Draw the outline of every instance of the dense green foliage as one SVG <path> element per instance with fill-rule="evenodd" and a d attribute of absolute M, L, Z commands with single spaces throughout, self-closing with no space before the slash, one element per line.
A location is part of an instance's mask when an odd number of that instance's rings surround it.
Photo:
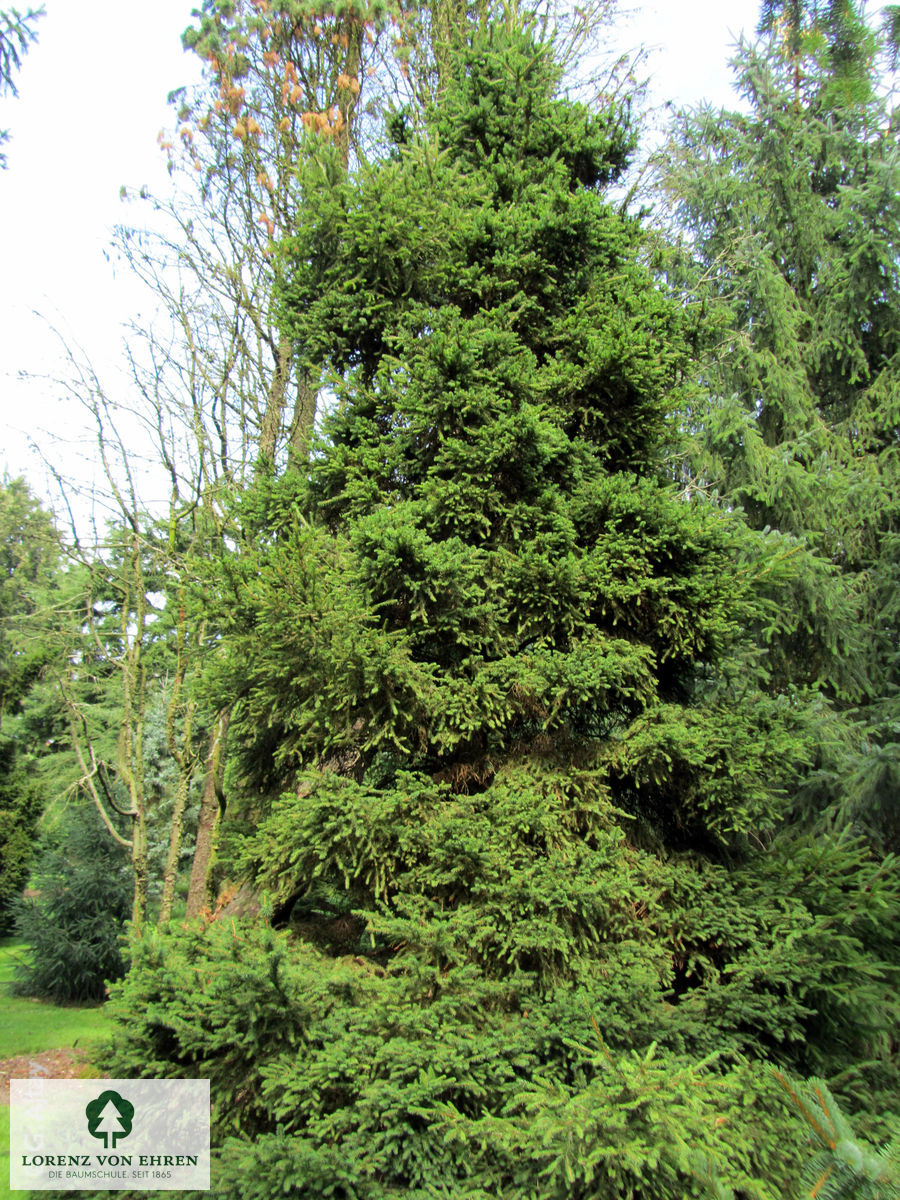
<path fill-rule="evenodd" d="M 514 27 L 495 27 L 462 53 L 422 131 L 399 124 L 391 156 L 347 179 L 323 146 L 303 176 L 306 222 L 281 250 L 283 324 L 311 369 L 329 371 L 335 402 L 307 472 L 260 479 L 237 510 L 241 533 L 231 560 L 217 566 L 210 618 L 224 633 L 206 684 L 215 703 L 234 702 L 230 790 L 241 793 L 250 831 L 233 852 L 282 932 L 257 919 L 145 934 L 114 1001 L 122 1029 L 104 1067 L 114 1075 L 198 1074 L 213 1080 L 217 1194 L 357 1197 L 679 1198 L 720 1176 L 745 1194 L 779 1198 L 799 1187 L 808 1157 L 805 1132 L 769 1067 L 830 1078 L 864 1136 L 885 1137 L 898 1082 L 894 1048 L 899 891 L 894 860 L 878 861 L 862 838 L 790 823 L 796 790 L 818 762 L 823 726 L 812 679 L 771 688 L 780 660 L 752 638 L 772 620 L 774 589 L 803 585 L 794 555 L 702 498 L 680 499 L 666 479 L 667 416 L 685 404 L 690 317 L 654 280 L 641 227 L 603 198 L 633 143 L 619 110 L 595 112 L 559 97 L 551 52 Z"/>
<path fill-rule="evenodd" d="M 0 489 L 0 932 L 10 931 L 12 904 L 27 880 L 38 821 L 47 800 L 35 769 L 35 755 L 48 732 L 23 719 L 23 709 L 52 653 L 47 635 L 49 610 L 53 602 L 60 556 L 51 516 L 30 493 L 23 479 L 4 480 Z"/>
<path fill-rule="evenodd" d="M 781 1081 L 796 1110 L 803 1116 L 815 1152 L 807 1163 L 803 1185 L 807 1194 L 820 1200 L 891 1200 L 900 1195 L 900 1135 L 895 1134 L 889 1144 L 879 1149 L 858 1138 L 823 1080 L 814 1077 L 804 1084 L 795 1086 L 781 1076 Z"/>
<path fill-rule="evenodd" d="M 900 879 L 898 872 L 900 206 L 895 114 L 882 96 L 880 44 L 852 0 L 763 0 L 759 43 L 737 53 L 744 111 L 688 113 L 675 125 L 663 181 L 669 228 L 653 234 L 616 199 L 637 141 L 626 99 L 574 100 L 564 81 L 565 27 L 486 4 L 314 9 L 306 0 L 203 0 L 184 42 L 205 60 L 209 87 L 178 101 L 185 166 L 199 179 L 199 206 L 176 217 L 157 260 L 126 232 L 127 260 L 160 288 L 179 333 L 133 369 L 172 489 L 167 518 L 149 517 L 102 388 L 87 396 L 119 514 L 91 552 L 77 545 L 61 568 L 52 521 L 17 480 L 0 492 L 0 917 L 35 868 L 19 927 L 32 948 L 22 987 L 57 1000 L 100 999 L 112 978 L 117 1030 L 99 1065 L 111 1076 L 202 1076 L 212 1081 L 215 1194 L 240 1200 L 284 1194 L 345 1200 L 640 1200 L 892 1197 L 898 1194 Z M 584 35 L 599 7 L 574 10 Z"/>
<path fill-rule="evenodd" d="M 565 988 L 524 1011 L 522 980 L 492 981 L 473 968 L 457 967 L 436 980 L 434 971 L 329 959 L 290 936 L 255 927 L 236 929 L 224 923 L 205 930 L 143 938 L 134 967 L 113 1006 L 126 1026 L 113 1063 L 122 1071 L 199 1073 L 212 1080 L 214 1141 L 223 1147 L 213 1187 L 218 1195 L 270 1196 L 286 1184 L 300 1196 L 425 1196 L 437 1192 L 466 1196 L 599 1196 L 692 1194 L 693 1151 L 698 1145 L 739 1179 L 761 1170 L 778 1179 L 791 1170 L 790 1147 L 770 1138 L 772 1131 L 789 1140 L 792 1127 L 777 1084 L 747 1064 L 722 1073 L 715 1064 L 645 1046 L 639 1054 L 611 1048 L 591 1027 L 587 994 Z"/>
<path fill-rule="evenodd" d="M 896 750 L 898 669 L 897 621 L 900 469 L 897 446 L 900 387 L 900 203 L 900 169 L 893 112 L 878 95 L 876 43 L 850 4 L 834 8 L 853 53 L 853 81 L 834 69 L 834 37 L 741 48 L 737 63 L 746 113 L 702 111 L 685 117 L 669 156 L 668 187 L 687 232 L 693 269 L 687 280 L 703 319 L 697 331 L 705 389 L 712 393 L 685 416 L 694 441 L 686 456 L 694 486 L 713 491 L 726 507 L 740 507 L 752 528 L 772 531 L 769 541 L 793 553 L 797 568 L 787 588 L 773 589 L 778 615 L 769 632 L 773 689 L 782 695 L 811 685 L 850 718 L 836 740 L 837 723 L 822 739 L 843 744 L 816 763 L 818 773 L 804 792 L 806 807 L 855 820 L 880 844 L 897 847 L 896 788 L 900 780 Z"/>
<path fill-rule="evenodd" d="M 60 555 L 52 517 L 31 494 L 23 479 L 4 479 L 0 491 L 0 722 L 19 711 L 23 700 L 48 658 L 47 644 L 39 636 L 39 624 L 34 619 L 43 615 L 40 610 L 48 605 L 48 595 L 58 568 Z"/>
<path fill-rule="evenodd" d="M 33 759 L 19 752 L 13 739 L 2 737 L 0 741 L 0 933 L 8 933 L 13 925 L 15 905 L 27 881 L 37 838 L 37 827 L 45 805 L 45 796 L 39 780 L 35 778 Z"/>
<path fill-rule="evenodd" d="M 92 807 L 83 812 L 69 814 L 60 829 L 46 839 L 32 877 L 32 895 L 20 904 L 16 922 L 17 931 L 30 947 L 29 961 L 16 972 L 16 990 L 20 993 L 64 1003 L 104 1000 L 107 982 L 120 978 L 124 972 L 122 937 L 131 899 L 131 877 L 124 851 L 109 838 Z"/>

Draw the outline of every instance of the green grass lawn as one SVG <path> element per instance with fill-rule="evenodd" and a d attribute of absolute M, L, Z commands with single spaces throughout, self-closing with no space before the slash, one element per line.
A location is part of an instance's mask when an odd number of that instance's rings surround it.
<path fill-rule="evenodd" d="M 27 957 L 28 947 L 20 940 L 8 938 L 0 941 L 0 1059 L 4 1059 L 67 1047 L 84 1047 L 101 1040 L 110 1032 L 111 1023 L 103 1006 L 90 1007 L 64 1006 L 10 995 L 10 988 L 16 963 Z M 0 1200 L 13 1196 L 20 1200 L 30 1194 L 23 1192 L 11 1192 L 9 1186 L 9 1110 L 5 1105 L 0 1115 Z"/>
<path fill-rule="evenodd" d="M 10 1172 L 9 1159 L 9 1138 L 10 1134 L 9 1121 L 9 1109 L 5 1105 L 0 1120 L 0 1198 L 4 1200 L 8 1197 L 14 1196 L 19 1198 L 30 1194 L 16 1191 L 14 1194 L 9 1187 Z"/>
<path fill-rule="evenodd" d="M 32 1193 L 18 1191 L 13 1192 L 10 1188 L 9 1143 L 10 1134 L 9 1111 L 8 1106 L 4 1106 L 0 1114 L 0 1200 L 6 1200 L 11 1197 L 21 1200 Z"/>
<path fill-rule="evenodd" d="M 88 1007 L 58 1006 L 51 1003 L 10 995 L 10 987 L 16 962 L 26 957 L 29 949 L 17 939 L 1 939 L 0 945 L 0 1059 L 65 1047 L 81 1047 L 104 1038 L 110 1030 L 110 1023 L 103 1006 Z"/>

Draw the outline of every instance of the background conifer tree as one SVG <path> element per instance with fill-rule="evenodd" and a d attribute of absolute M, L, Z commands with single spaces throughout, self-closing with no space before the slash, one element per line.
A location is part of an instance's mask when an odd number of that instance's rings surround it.
<path fill-rule="evenodd" d="M 33 854 L 37 825 L 46 797 L 35 769 L 35 758 L 47 736 L 46 728 L 32 729 L 22 715 L 52 654 L 53 607 L 58 597 L 60 553 L 52 515 L 33 497 L 23 479 L 0 479 L 0 933 L 11 929 L 12 902 L 23 892 Z"/>
<path fill-rule="evenodd" d="M 84 804 L 70 808 L 52 831 L 44 835 L 33 873 L 34 894 L 17 904 L 16 930 L 28 945 L 27 961 L 16 970 L 15 990 L 26 995 L 51 999 L 59 1003 L 103 1001 L 108 982 L 121 977 L 125 969 L 122 942 L 131 901 L 132 881 L 127 855 L 109 836 L 92 805 Z"/>
<path fill-rule="evenodd" d="M 900 385 L 900 278 L 897 255 L 900 227 L 895 114 L 880 96 L 878 43 L 853 4 L 841 3 L 819 13 L 811 6 L 786 6 L 807 33 L 796 39 L 776 35 L 754 47 L 742 45 L 736 63 L 739 88 L 749 103 L 747 113 L 701 111 L 685 116 L 670 150 L 667 183 L 679 223 L 687 230 L 694 274 L 689 286 L 703 319 L 698 325 L 703 383 L 714 399 L 700 398 L 686 419 L 695 441 L 687 459 L 693 484 L 716 492 L 724 506 L 741 508 L 751 528 L 770 534 L 766 552 L 791 553 L 796 566 L 786 590 L 772 592 L 777 613 L 767 629 L 772 689 L 801 703 L 804 687 L 832 702 L 822 709 L 822 744 L 836 743 L 803 793 L 839 824 L 854 818 L 881 844 L 896 848 L 897 718 L 898 457 L 896 439 Z M 853 43 L 841 63 L 834 59 L 841 45 Z M 764 10 L 773 24 L 777 5 Z"/>

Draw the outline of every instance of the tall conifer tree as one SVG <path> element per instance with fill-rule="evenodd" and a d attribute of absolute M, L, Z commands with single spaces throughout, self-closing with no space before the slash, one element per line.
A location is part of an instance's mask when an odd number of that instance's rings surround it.
<path fill-rule="evenodd" d="M 211 1078 L 219 1143 L 218 1194 L 365 1197 L 682 1197 L 691 1191 L 696 1145 L 735 1178 L 761 1177 L 765 1196 L 796 1175 L 796 1147 L 759 1061 L 830 1072 L 870 1046 L 892 998 L 884 964 L 890 936 L 870 920 L 873 900 L 896 914 L 897 892 L 853 843 L 780 845 L 775 765 L 810 753 L 790 714 L 726 673 L 756 606 L 721 512 L 677 499 L 663 477 L 663 432 L 686 365 L 681 311 L 656 284 L 645 261 L 641 228 L 604 199 L 604 188 L 624 166 L 632 138 L 618 111 L 596 113 L 560 98 L 551 52 L 517 27 L 496 27 L 461 54 L 424 132 L 396 124 L 390 159 L 323 189 L 324 149 L 303 229 L 282 250 L 284 320 L 293 343 L 333 373 L 334 407 L 308 475 L 263 481 L 243 511 L 245 538 L 220 595 L 230 626 L 218 659 L 220 695 L 238 696 L 232 727 L 236 757 L 260 821 L 242 853 L 288 931 L 220 923 L 139 942 L 117 1005 L 126 1029 L 108 1070 L 185 1072 Z M 720 1130 L 722 1114 L 741 1109 L 739 1129 Z M 841 1006 L 855 977 L 852 1014 Z"/>
<path fill-rule="evenodd" d="M 37 837 L 37 824 L 46 798 L 35 771 L 35 753 L 41 742 L 22 725 L 21 714 L 53 654 L 52 640 L 53 612 L 59 573 L 60 553 L 52 515 L 32 495 L 23 479 L 11 479 L 0 477 L 0 933 L 10 932 L 13 906 L 26 884 Z"/>
<path fill-rule="evenodd" d="M 896 742 L 898 667 L 897 621 L 900 376 L 900 177 L 895 114 L 878 96 L 877 43 L 851 3 L 828 10 L 836 24 L 829 39 L 772 39 L 756 47 L 742 46 L 736 62 L 740 89 L 750 105 L 747 112 L 700 111 L 685 117 L 671 154 L 668 184 L 680 223 L 688 229 L 695 274 L 691 288 L 704 319 L 697 332 L 704 351 L 703 376 L 713 404 L 701 403 L 688 419 L 696 440 L 689 460 L 696 482 L 716 490 L 727 507 L 740 506 L 753 529 L 771 531 L 793 550 L 797 564 L 789 599 L 782 593 L 771 644 L 782 652 L 772 685 L 783 694 L 810 685 L 857 718 L 854 755 L 832 762 L 832 782 L 818 796 L 819 806 L 835 800 L 839 815 L 858 817 L 874 835 L 896 846 L 900 829 L 892 797 L 900 778 Z M 855 49 L 842 65 L 834 59 L 839 30 Z"/>

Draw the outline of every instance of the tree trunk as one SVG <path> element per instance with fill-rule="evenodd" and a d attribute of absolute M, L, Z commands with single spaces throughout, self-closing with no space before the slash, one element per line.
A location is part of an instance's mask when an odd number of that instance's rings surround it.
<path fill-rule="evenodd" d="M 164 873 L 162 895 L 158 922 L 161 927 L 170 920 L 173 906 L 184 827 L 184 815 L 187 803 L 193 767 L 192 763 L 187 766 L 182 765 L 179 775 L 179 781 L 171 821 L 170 839 L 166 865 Z"/>
<path fill-rule="evenodd" d="M 286 400 L 287 389 L 292 363 L 293 347 L 290 341 L 280 341 L 277 348 L 277 364 L 269 387 L 260 430 L 258 458 L 271 468 L 274 464 L 279 434 L 281 430 Z"/>
<path fill-rule="evenodd" d="M 148 874 L 147 843 L 145 814 L 141 811 L 134 814 L 132 829 L 132 863 L 134 871 L 134 895 L 132 915 L 133 932 L 137 933 L 141 931 L 146 914 L 148 898 Z"/>
<path fill-rule="evenodd" d="M 222 778 L 226 737 L 231 715 L 231 708 L 225 708 L 220 711 L 213 726 L 210 738 L 194 856 L 187 900 L 186 918 L 193 919 L 209 904 L 209 876 L 214 857 L 219 822 L 224 803 L 222 792 Z"/>
<path fill-rule="evenodd" d="M 288 450 L 289 462 L 292 467 L 305 468 L 308 464 L 309 450 L 315 423 L 318 389 L 310 372 L 304 370 L 298 380 L 293 417 L 291 423 Z"/>

